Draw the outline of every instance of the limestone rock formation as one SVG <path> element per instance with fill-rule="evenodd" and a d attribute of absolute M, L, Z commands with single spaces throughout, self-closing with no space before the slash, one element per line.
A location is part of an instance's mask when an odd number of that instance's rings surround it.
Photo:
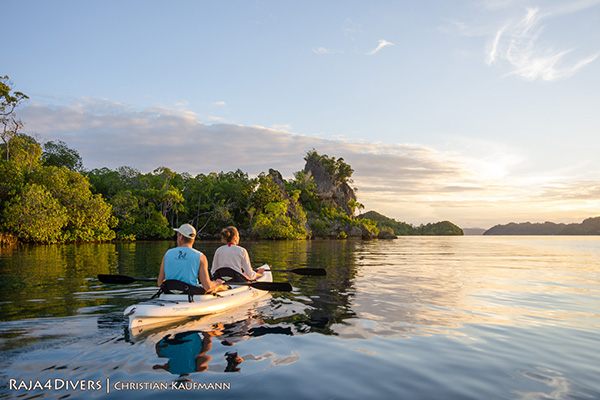
<path fill-rule="evenodd" d="M 318 198 L 327 206 L 340 208 L 346 212 L 348 216 L 352 216 L 353 212 L 347 204 L 352 200 L 356 201 L 356 195 L 354 191 L 345 180 L 343 181 L 336 180 L 326 169 L 324 165 L 315 157 L 308 157 L 304 170 L 304 172 L 308 178 L 312 177 L 316 186 Z"/>

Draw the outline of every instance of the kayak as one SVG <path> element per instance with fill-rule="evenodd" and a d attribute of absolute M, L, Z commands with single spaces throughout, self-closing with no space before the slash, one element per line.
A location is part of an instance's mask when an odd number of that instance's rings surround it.
<path fill-rule="evenodd" d="M 162 294 L 157 298 L 149 300 L 127 307 L 123 314 L 129 318 L 129 328 L 134 329 L 151 325 L 170 323 L 179 319 L 195 317 L 224 312 L 254 301 L 270 293 L 265 290 L 261 290 L 248 286 L 238 286 L 230 285 L 230 289 L 212 294 L 194 295 L 193 302 L 189 302 L 189 296 L 185 294 Z M 272 282 L 272 273 L 267 269 L 263 275 L 255 282 Z"/>
<path fill-rule="evenodd" d="M 179 332 L 195 331 L 206 332 L 211 332 L 227 326 L 227 337 L 236 337 L 235 341 L 239 341 L 246 335 L 237 331 L 249 328 L 254 322 L 264 326 L 265 322 L 255 322 L 262 321 L 262 314 L 260 310 L 268 310 L 271 293 L 260 297 L 256 300 L 228 310 L 219 313 L 190 318 L 165 320 L 163 323 L 143 325 L 130 329 L 131 336 L 129 337 L 132 341 L 143 340 L 150 340 L 150 342 L 157 342 L 162 338 L 168 335 L 174 335 Z"/>

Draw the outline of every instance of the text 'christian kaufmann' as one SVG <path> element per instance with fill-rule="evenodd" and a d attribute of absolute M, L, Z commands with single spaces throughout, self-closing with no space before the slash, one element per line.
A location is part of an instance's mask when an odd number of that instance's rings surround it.
<path fill-rule="evenodd" d="M 9 390 L 14 391 L 102 391 L 109 393 L 112 391 L 156 391 L 161 390 L 182 391 L 180 390 L 191 391 L 216 391 L 231 390 L 231 382 L 144 382 L 126 382 L 118 381 L 111 383 L 109 377 L 104 380 L 77 380 L 49 379 L 45 381 L 35 380 L 27 380 L 9 379 Z"/>

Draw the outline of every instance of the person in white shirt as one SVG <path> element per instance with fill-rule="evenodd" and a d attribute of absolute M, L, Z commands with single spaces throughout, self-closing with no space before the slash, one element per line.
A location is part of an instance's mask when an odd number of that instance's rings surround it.
<path fill-rule="evenodd" d="M 256 272 L 252 269 L 248 253 L 245 248 L 239 246 L 239 233 L 236 227 L 230 226 L 223 229 L 221 233 L 222 241 L 226 244 L 218 248 L 215 253 L 212 263 L 212 268 L 213 279 L 222 279 L 229 277 L 236 282 L 254 281 L 264 273 L 264 268 L 259 268 Z"/>

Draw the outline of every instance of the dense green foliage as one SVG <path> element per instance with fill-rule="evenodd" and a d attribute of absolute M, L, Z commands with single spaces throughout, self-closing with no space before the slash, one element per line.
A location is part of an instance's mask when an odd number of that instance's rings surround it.
<path fill-rule="evenodd" d="M 400 222 L 373 211 L 370 211 L 360 216 L 361 218 L 373 221 L 377 223 L 377 227 L 381 229 L 387 228 L 393 230 L 394 234 L 399 236 L 418 235 L 463 235 L 462 229 L 448 221 L 444 221 L 422 225 L 416 227 L 410 224 L 404 222 Z"/>
<path fill-rule="evenodd" d="M 318 154 L 314 149 L 306 154 L 307 168 L 285 181 L 278 172 L 271 170 L 252 179 L 241 170 L 226 172 L 192 175 L 160 167 L 149 173 L 143 173 L 133 168 L 125 166 L 113 170 L 106 168 L 84 171 L 81 156 L 60 140 L 46 142 L 42 147 L 35 138 L 18 132 L 24 124 L 16 118 L 15 108 L 29 97 L 13 90 L 7 77 L 0 77 L 0 121 L 2 125 L 2 142 L 0 146 L 0 236 L 3 242 L 13 242 L 15 237 L 26 242 L 50 243 L 100 241 L 118 239 L 164 239 L 173 237 L 172 227 L 188 222 L 196 227 L 200 236 L 215 238 L 226 225 L 236 225 L 243 236 L 274 239 L 304 239 L 314 237 L 341 238 L 354 237 L 375 238 L 380 229 L 390 229 L 368 219 L 359 219 L 354 216 L 355 210 L 362 208 L 349 184 L 354 171 L 343 159 Z M 413 228 L 424 234 L 451 234 L 455 226 L 447 222 Z M 318 183 L 311 174 L 318 170 Z"/>
<path fill-rule="evenodd" d="M 32 137 L 19 132 L 23 124 L 15 115 L 16 107 L 28 97 L 22 93 L 12 90 L 8 77 L 0 77 L 0 122 L 2 126 L 2 143 L 0 147 L 0 231 L 3 237 L 15 237 L 22 241 L 46 243 L 112 240 L 115 236 L 113 229 L 117 220 L 112 214 L 112 209 L 100 195 L 91 193 L 89 179 L 72 169 L 81 168 L 81 160 L 77 152 L 70 149 L 62 142 L 46 144 L 46 152 L 42 153 L 42 146 Z"/>
<path fill-rule="evenodd" d="M 167 239 L 173 236 L 172 227 L 188 221 L 196 226 L 201 236 L 215 238 L 224 226 L 235 225 L 246 236 L 273 239 L 302 239 L 314 237 L 338 238 L 357 237 L 375 237 L 379 231 L 390 224 L 378 226 L 377 222 L 348 215 L 341 207 L 326 204 L 319 199 L 314 180 L 303 172 L 297 172 L 292 179 L 283 181 L 284 189 L 277 185 L 272 176 L 262 173 L 253 179 L 241 171 L 200 174 L 195 176 L 185 173 L 180 174 L 163 167 L 146 174 L 129 167 L 94 169 L 83 173 L 77 172 L 81 161 L 77 153 L 58 141 L 58 146 L 46 148 L 54 151 L 55 158 L 50 157 L 33 138 L 21 134 L 11 140 L 12 155 L 10 161 L 0 161 L 0 202 L 2 231 L 16 236 L 23 241 L 48 243 L 124 239 Z M 410 233 L 398 233 L 399 222 L 391 228 L 398 234 L 450 234 L 446 225 L 432 224 L 412 229 Z M 340 179 L 349 180 L 351 169 L 344 168 L 345 174 L 333 171 Z M 329 156 L 318 156 L 325 160 L 336 160 Z"/>
<path fill-rule="evenodd" d="M 31 138 L 20 134 L 9 140 L 9 145 L 12 150 L 8 160 L 4 159 L 6 148 L 2 148 L 0 164 L 0 226 L 2 231 L 14 235 L 23 241 L 45 243 L 112 240 L 115 236 L 113 229 L 117 220 L 112 214 L 112 209 L 100 196 L 91 192 L 88 179 L 79 173 L 63 167 L 48 166 L 42 165 L 41 146 Z"/>
<path fill-rule="evenodd" d="M 83 162 L 78 152 L 75 150 L 68 147 L 65 142 L 60 140 L 56 141 L 50 141 L 44 144 L 43 149 L 42 157 L 44 164 L 48 166 L 65 167 L 70 170 L 77 171 L 83 171 Z"/>
<path fill-rule="evenodd" d="M 267 238 L 300 239 L 305 238 L 309 235 L 305 228 L 306 216 L 298 200 L 298 195 L 285 199 L 277 185 L 264 173 L 253 179 L 242 171 L 201 174 L 194 176 L 185 173 L 179 174 L 162 167 L 151 173 L 144 174 L 129 167 L 123 167 L 113 171 L 106 168 L 89 171 L 88 175 L 94 191 L 103 195 L 113 207 L 113 211 L 119 222 L 117 229 L 118 236 L 124 238 L 151 239 L 168 238 L 172 236 L 171 226 L 177 226 L 186 221 L 196 226 L 200 234 L 214 236 L 226 225 L 235 225 L 243 234 Z"/>
<path fill-rule="evenodd" d="M 464 234 L 461 228 L 452 223 L 448 221 L 440 221 L 440 222 L 424 224 L 420 225 L 416 228 L 419 235 L 442 235 L 446 236 L 457 235 L 462 235 Z"/>

